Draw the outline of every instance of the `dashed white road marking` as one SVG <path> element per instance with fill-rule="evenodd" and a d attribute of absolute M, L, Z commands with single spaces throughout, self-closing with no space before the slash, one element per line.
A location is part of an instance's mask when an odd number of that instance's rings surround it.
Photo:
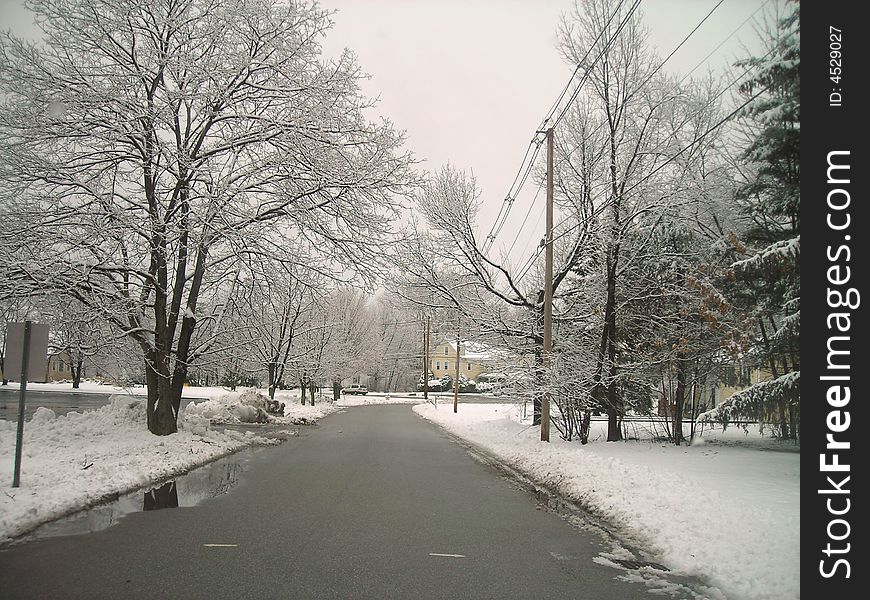
<path fill-rule="evenodd" d="M 466 556 L 461 554 L 439 553 L 429 553 L 430 556 L 441 557 L 462 558 Z"/>
<path fill-rule="evenodd" d="M 575 560 L 576 558 L 577 557 L 562 554 L 554 552 L 549 552 L 550 555 L 555 559 L 560 561 L 564 561 Z"/>
<path fill-rule="evenodd" d="M 205 547 L 236 547 L 239 545 L 235 544 L 221 544 L 207 543 L 202 545 Z"/>

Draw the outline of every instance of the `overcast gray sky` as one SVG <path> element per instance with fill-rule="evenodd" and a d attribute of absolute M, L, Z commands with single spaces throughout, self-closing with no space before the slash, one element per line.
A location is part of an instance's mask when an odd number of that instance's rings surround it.
<path fill-rule="evenodd" d="M 378 113 L 392 120 L 398 128 L 407 131 L 407 145 L 423 162 L 423 168 L 434 170 L 447 162 L 476 174 L 484 205 L 479 225 L 483 237 L 489 231 L 536 128 L 572 74 L 574 66 L 562 63 L 555 48 L 555 31 L 561 15 L 570 9 L 574 0 L 321 0 L 322 6 L 339 11 L 334 16 L 335 26 L 323 44 L 325 53 L 333 56 L 346 46 L 357 54 L 360 64 L 372 78 L 363 86 L 368 95 L 380 97 Z M 726 0 L 667 64 L 669 70 L 684 73 L 693 68 L 768 0 Z M 651 34 L 651 41 L 662 57 L 667 56 L 719 0 L 644 0 L 641 6 Z M 742 45 L 757 47 L 752 22 L 747 23 L 698 69 L 722 69 L 743 54 Z M 511 245 L 537 188 L 530 182 L 516 203 L 495 247 Z M 19 0 L 0 0 L 0 25 L 27 33 L 29 20 Z M 526 256 L 542 236 L 543 226 L 534 227 L 544 203 L 539 200 L 511 255 Z"/>
<path fill-rule="evenodd" d="M 324 7 L 337 9 L 335 26 L 325 42 L 325 53 L 336 53 L 346 46 L 355 52 L 364 70 L 373 76 L 363 89 L 381 98 L 380 111 L 408 134 L 408 145 L 432 171 L 447 162 L 474 173 L 482 190 L 483 207 L 479 224 L 482 237 L 490 230 L 534 132 L 573 72 L 574 66 L 562 62 L 555 47 L 557 25 L 562 14 L 570 10 L 575 0 L 321 0 Z M 762 6 L 767 0 L 726 0 L 666 65 L 673 72 L 687 73 Z M 650 30 L 651 41 L 662 57 L 667 56 L 719 1 L 715 0 L 644 0 L 641 7 Z M 742 44 L 756 46 L 752 21 L 748 22 L 696 72 L 724 68 L 744 53 Z M 494 249 L 511 246 L 537 188 L 530 182 L 516 202 Z M 512 253 L 520 263 L 543 235 L 543 221 L 533 228 L 544 205 L 540 197 Z"/>

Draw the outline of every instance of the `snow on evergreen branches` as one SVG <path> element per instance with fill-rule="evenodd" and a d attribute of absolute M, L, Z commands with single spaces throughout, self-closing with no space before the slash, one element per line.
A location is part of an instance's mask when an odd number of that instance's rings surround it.
<path fill-rule="evenodd" d="M 730 266 L 737 270 L 759 270 L 767 266 L 780 263 L 786 261 L 798 261 L 800 254 L 800 235 L 792 238 L 775 242 L 749 258 L 735 262 Z"/>
<path fill-rule="evenodd" d="M 792 371 L 773 380 L 760 382 L 733 394 L 721 404 L 715 408 L 698 416 L 698 422 L 717 422 L 726 427 L 730 423 L 739 421 L 756 420 L 762 423 L 776 422 L 776 412 L 779 402 L 783 401 L 787 404 L 799 402 L 800 392 L 800 371 Z"/>

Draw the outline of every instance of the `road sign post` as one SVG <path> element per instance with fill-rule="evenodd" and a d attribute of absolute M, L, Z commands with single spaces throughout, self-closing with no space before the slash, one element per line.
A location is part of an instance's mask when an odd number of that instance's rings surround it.
<path fill-rule="evenodd" d="M 22 355 L 22 361 L 19 402 L 14 471 L 13 482 L 13 487 L 19 487 L 20 483 L 20 473 L 22 454 L 24 422 L 25 414 L 26 390 L 31 331 L 31 322 L 27 320 L 24 324 Z"/>
<path fill-rule="evenodd" d="M 27 381 L 31 379 L 36 379 L 45 374 L 49 328 L 47 324 L 35 324 L 28 320 L 23 323 L 10 323 L 7 328 L 7 337 L 6 366 L 11 374 L 20 372 L 20 390 L 13 483 L 12 487 L 19 487 L 22 455 Z"/>

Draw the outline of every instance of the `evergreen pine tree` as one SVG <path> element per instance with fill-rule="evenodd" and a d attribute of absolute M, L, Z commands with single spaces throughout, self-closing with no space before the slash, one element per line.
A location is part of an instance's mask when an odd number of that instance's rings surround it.
<path fill-rule="evenodd" d="M 749 418 L 776 425 L 782 438 L 798 438 L 800 418 L 799 403 L 800 359 L 799 354 L 800 312 L 799 230 L 800 218 L 800 172 L 799 168 L 800 118 L 800 28 L 799 5 L 795 1 L 792 13 L 779 20 L 765 55 L 741 61 L 736 66 L 754 68 L 755 76 L 741 87 L 739 91 L 748 96 L 760 95 L 747 104 L 742 116 L 755 132 L 741 157 L 754 173 L 749 182 L 739 188 L 737 198 L 741 212 L 751 221 L 741 240 L 734 238 L 734 249 L 745 257 L 731 265 L 742 293 L 745 309 L 755 327 L 752 353 L 758 366 L 770 372 L 770 380 L 758 383 L 730 397 L 708 416 L 724 423 L 739 418 Z"/>

